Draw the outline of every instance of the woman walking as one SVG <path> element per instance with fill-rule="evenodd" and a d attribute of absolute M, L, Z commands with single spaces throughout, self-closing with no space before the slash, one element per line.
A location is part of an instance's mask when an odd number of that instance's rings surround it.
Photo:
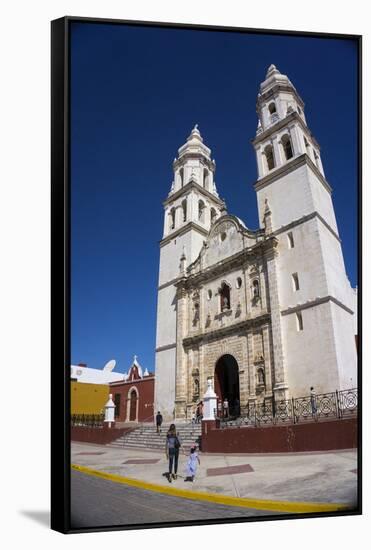
<path fill-rule="evenodd" d="M 165 448 L 166 456 L 169 461 L 169 467 L 168 480 L 171 484 L 172 479 L 177 479 L 178 461 L 179 455 L 179 451 L 181 444 L 178 436 L 176 430 L 175 424 L 171 424 L 167 433 L 166 440 L 166 446 Z"/>

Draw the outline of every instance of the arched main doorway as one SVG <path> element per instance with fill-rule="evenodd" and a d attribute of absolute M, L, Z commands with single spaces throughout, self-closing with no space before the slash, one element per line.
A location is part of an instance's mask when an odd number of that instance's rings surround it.
<path fill-rule="evenodd" d="M 239 379 L 238 364 L 235 358 L 229 354 L 225 354 L 217 362 L 215 368 L 214 389 L 219 398 L 222 402 L 226 399 L 228 400 L 229 408 L 229 414 L 232 416 L 238 416 L 240 412 L 240 396 Z"/>
<path fill-rule="evenodd" d="M 129 421 L 136 421 L 137 419 L 137 393 L 135 389 L 130 390 L 129 399 L 129 403 L 130 401 L 129 408 Z"/>

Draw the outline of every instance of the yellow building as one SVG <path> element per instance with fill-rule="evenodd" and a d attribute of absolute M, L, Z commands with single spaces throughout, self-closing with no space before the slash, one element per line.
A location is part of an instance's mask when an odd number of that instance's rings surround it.
<path fill-rule="evenodd" d="M 104 413 L 104 408 L 109 396 L 109 388 L 108 384 L 81 383 L 76 381 L 71 381 L 71 414 L 97 414 Z"/>

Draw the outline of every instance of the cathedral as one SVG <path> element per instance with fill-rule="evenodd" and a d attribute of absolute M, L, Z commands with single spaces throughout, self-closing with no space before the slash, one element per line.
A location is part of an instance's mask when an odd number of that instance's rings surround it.
<path fill-rule="evenodd" d="M 357 362 L 354 332 L 354 292 L 347 278 L 331 195 L 332 191 L 324 172 L 318 143 L 307 125 L 303 101 L 288 77 L 271 64 L 257 97 L 258 128 L 252 141 L 257 161 L 257 179 L 254 185 L 257 197 L 260 229 L 249 230 L 241 219 L 229 213 L 223 200 L 219 197 L 214 180 L 215 162 L 196 125 L 173 163 L 174 179 L 170 192 L 164 203 L 164 226 L 160 249 L 157 318 L 155 410 L 160 410 L 166 420 L 190 420 L 196 405 L 202 398 L 210 378 L 220 400 L 227 399 L 231 408 L 242 410 L 250 405 L 308 395 L 310 387 L 314 387 L 317 394 L 356 387 Z"/>

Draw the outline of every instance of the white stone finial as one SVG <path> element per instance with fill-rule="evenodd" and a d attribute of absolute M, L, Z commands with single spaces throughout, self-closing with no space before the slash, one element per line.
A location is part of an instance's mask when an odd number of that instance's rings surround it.
<path fill-rule="evenodd" d="M 115 419 L 115 404 L 112 399 L 113 395 L 114 394 L 109 394 L 109 398 L 105 406 L 105 417 L 104 422 L 107 423 L 109 428 L 111 428 L 112 423 L 114 423 Z"/>
<path fill-rule="evenodd" d="M 279 70 L 278 70 L 274 64 L 271 64 L 268 69 L 266 75 L 266 79 L 273 75 L 274 74 L 280 74 Z"/>
<path fill-rule="evenodd" d="M 217 396 L 213 388 L 213 381 L 210 377 L 207 381 L 207 390 L 203 397 L 204 409 L 203 420 L 215 420 L 216 411 L 217 405 Z"/>
<path fill-rule="evenodd" d="M 198 123 L 197 125 L 196 123 L 192 130 L 190 136 L 188 137 L 188 141 L 194 139 L 196 139 L 200 141 L 203 141 L 198 127 Z"/>

